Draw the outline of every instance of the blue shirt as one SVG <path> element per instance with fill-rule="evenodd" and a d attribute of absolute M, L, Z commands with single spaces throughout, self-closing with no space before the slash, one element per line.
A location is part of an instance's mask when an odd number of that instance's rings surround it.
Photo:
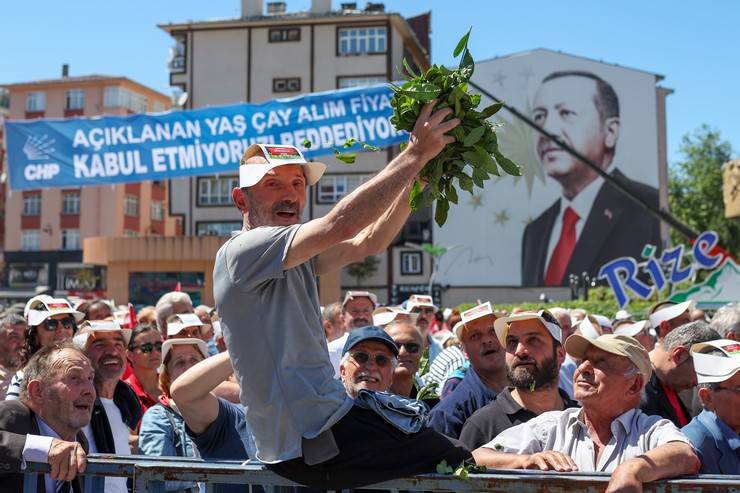
<path fill-rule="evenodd" d="M 455 439 L 459 438 L 460 433 L 465 422 L 474 412 L 496 399 L 496 393 L 485 385 L 471 366 L 460 383 L 451 394 L 444 398 L 440 402 L 431 412 L 430 426 L 437 431 Z"/>
<path fill-rule="evenodd" d="M 715 413 L 704 409 L 698 416 L 694 417 L 688 425 L 684 426 L 681 430 L 690 440 L 695 448 L 702 463 L 700 473 L 705 474 L 721 474 L 740 475 L 740 438 L 736 432 L 728 427 Z"/>

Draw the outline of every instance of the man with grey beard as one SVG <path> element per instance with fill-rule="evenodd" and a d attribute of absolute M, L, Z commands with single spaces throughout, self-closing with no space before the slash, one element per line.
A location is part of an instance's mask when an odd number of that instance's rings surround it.
<path fill-rule="evenodd" d="M 560 367 L 566 355 L 561 344 L 561 328 L 553 315 L 543 310 L 537 313 L 522 313 L 495 320 L 494 326 L 500 345 L 504 347 L 508 378 L 512 385 L 499 393 L 496 400 L 475 412 L 466 422 L 462 429 L 460 439 L 469 449 L 473 450 L 489 442 L 504 430 L 527 421 L 547 411 L 559 410 L 578 406 L 564 391 L 558 388 L 558 379 Z"/>

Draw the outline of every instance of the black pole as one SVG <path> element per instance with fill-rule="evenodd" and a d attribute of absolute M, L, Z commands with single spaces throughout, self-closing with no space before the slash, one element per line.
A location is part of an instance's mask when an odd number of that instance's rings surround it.
<path fill-rule="evenodd" d="M 650 213 L 673 228 L 688 239 L 693 240 L 699 236 L 692 228 L 681 221 L 665 209 L 655 208 L 637 196 L 628 188 L 618 180 L 584 156 L 576 150 L 560 140 L 556 135 L 549 133 L 515 108 L 508 105 L 498 98 L 480 86 L 469 80 L 470 85 L 483 94 L 501 105 L 511 113 L 536 131 L 550 139 L 567 152 L 581 161 L 614 186 L 619 191 L 645 209 Z"/>

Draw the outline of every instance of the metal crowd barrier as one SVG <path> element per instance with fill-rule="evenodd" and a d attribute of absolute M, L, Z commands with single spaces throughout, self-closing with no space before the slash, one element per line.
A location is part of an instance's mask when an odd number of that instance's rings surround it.
<path fill-rule="evenodd" d="M 203 482 L 208 493 L 213 493 L 215 485 L 230 484 L 273 486 L 301 486 L 271 472 L 259 463 L 242 463 L 230 461 L 206 462 L 195 459 L 175 457 L 119 456 L 92 454 L 88 457 L 87 470 L 83 473 L 85 493 L 104 492 L 104 478 L 108 476 L 132 478 L 134 493 L 165 493 L 165 480 Z M 361 488 L 365 490 L 410 490 L 434 492 L 508 492 L 539 493 L 544 491 L 556 493 L 592 493 L 605 490 L 610 475 L 603 473 L 567 473 L 503 470 L 493 470 L 485 474 L 473 474 L 466 480 L 451 476 L 429 474 L 389 481 Z M 727 493 L 740 493 L 740 476 L 701 475 L 653 482 L 644 484 L 644 493 L 694 493 L 698 492 Z M 43 481 L 42 473 L 50 471 L 47 464 L 29 463 L 25 472 L 24 493 L 36 493 L 37 481 Z"/>

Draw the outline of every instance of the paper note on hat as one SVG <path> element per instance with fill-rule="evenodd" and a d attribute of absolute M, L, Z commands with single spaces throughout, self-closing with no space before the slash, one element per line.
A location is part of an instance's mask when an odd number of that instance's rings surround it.
<path fill-rule="evenodd" d="M 469 322 L 488 315 L 494 315 L 490 301 L 469 309 L 461 313 L 461 318 L 463 323 L 467 323 Z"/>
<path fill-rule="evenodd" d="M 407 310 L 411 311 L 415 308 L 420 307 L 430 307 L 436 310 L 437 308 L 434 304 L 432 297 L 427 295 L 411 295 L 407 303 Z"/>
<path fill-rule="evenodd" d="M 370 300 L 376 308 L 378 304 L 378 298 L 374 293 L 367 291 L 347 291 L 343 300 L 342 305 L 344 307 L 348 301 L 352 300 L 356 298 L 360 298 L 364 297 L 370 299 Z"/>
<path fill-rule="evenodd" d="M 258 183 L 266 173 L 274 167 L 289 164 L 301 164 L 308 186 L 316 184 L 326 169 L 326 164 L 307 161 L 297 147 L 288 145 L 276 145 L 252 144 L 247 150 L 242 158 L 242 163 L 239 167 L 240 187 L 250 187 Z M 263 156 L 268 163 L 261 163 L 245 164 L 244 161 L 255 156 Z"/>

